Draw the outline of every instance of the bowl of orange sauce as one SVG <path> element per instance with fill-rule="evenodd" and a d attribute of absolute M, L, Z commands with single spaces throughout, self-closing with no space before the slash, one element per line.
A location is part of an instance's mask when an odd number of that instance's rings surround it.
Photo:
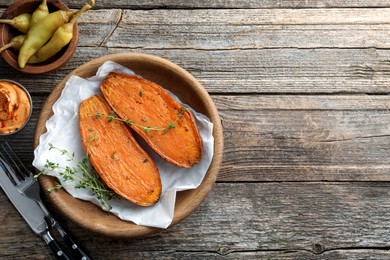
<path fill-rule="evenodd" d="M 0 79 L 0 135 L 8 135 L 16 133 L 24 127 L 30 119 L 32 111 L 32 100 L 30 95 L 26 88 L 25 88 L 20 84 L 12 80 Z"/>

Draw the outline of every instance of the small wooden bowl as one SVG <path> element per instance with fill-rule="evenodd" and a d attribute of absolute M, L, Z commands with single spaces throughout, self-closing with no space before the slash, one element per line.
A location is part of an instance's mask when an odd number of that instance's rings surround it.
<path fill-rule="evenodd" d="M 17 61 L 18 57 L 18 53 L 11 48 L 4 51 L 0 54 L 7 63 L 13 68 L 24 73 L 33 74 L 43 74 L 57 69 L 66 64 L 72 56 L 77 48 L 79 37 L 79 32 L 77 24 L 75 24 L 73 32 L 73 37 L 70 43 L 54 56 L 48 60 L 44 62 L 36 64 L 27 64 L 22 70 L 19 66 Z M 3 12 L 0 18 L 3 19 L 11 19 L 16 16 L 23 13 L 32 13 L 41 4 L 42 0 L 18 0 Z M 0 46 L 4 46 L 5 44 L 9 43 L 12 38 L 22 33 L 6 24 L 0 24 Z M 63 2 L 47 0 L 47 4 L 50 12 L 58 10 L 70 10 Z"/>
<path fill-rule="evenodd" d="M 149 55 L 128 53 L 120 53 L 102 57 L 85 64 L 76 69 L 67 76 L 56 86 L 44 105 L 37 123 L 34 141 L 34 146 L 38 146 L 40 136 L 46 132 L 45 123 L 53 115 L 52 106 L 60 96 L 65 85 L 69 78 L 74 75 L 84 78 L 88 78 L 94 76 L 101 65 L 107 61 L 113 61 L 129 68 L 139 75 L 162 86 L 178 96 L 181 101 L 189 105 L 197 111 L 209 117 L 213 125 L 214 147 L 214 155 L 210 166 L 203 181 L 197 189 L 182 191 L 177 193 L 174 216 L 170 227 L 180 222 L 192 213 L 204 199 L 213 186 L 221 165 L 223 150 L 223 135 L 221 121 L 217 110 L 210 96 L 200 83 L 189 73 L 182 68 L 165 59 Z M 86 229 L 108 236 L 128 238 L 140 237 L 162 231 L 161 229 L 135 225 L 131 222 L 121 220 L 115 216 L 104 211 L 92 203 L 76 199 L 63 190 L 49 194 L 48 198 L 60 213 Z M 41 176 L 39 180 L 44 190 L 55 185 L 56 179 L 49 176 Z"/>

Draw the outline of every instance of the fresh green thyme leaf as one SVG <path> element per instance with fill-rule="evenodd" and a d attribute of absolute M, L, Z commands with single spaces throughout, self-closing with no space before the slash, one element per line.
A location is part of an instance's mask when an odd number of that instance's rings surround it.
<path fill-rule="evenodd" d="M 65 150 L 60 149 L 51 145 L 49 145 L 50 148 L 59 151 L 63 155 L 67 156 L 69 160 L 73 162 L 77 166 L 73 167 L 67 166 L 63 167 L 56 163 L 47 160 L 41 172 L 34 176 L 36 178 L 42 175 L 46 175 L 51 172 L 55 172 L 59 174 L 63 179 L 65 183 L 56 183 L 55 186 L 47 189 L 47 193 L 49 194 L 53 191 L 59 190 L 65 186 L 72 186 L 76 189 L 84 189 L 88 190 L 98 198 L 102 205 L 104 209 L 109 210 L 112 208 L 109 202 L 112 198 L 116 197 L 116 194 L 106 186 L 106 185 L 100 178 L 89 162 L 90 155 L 86 155 L 81 161 L 77 161 L 74 156 L 74 155 Z"/>
<path fill-rule="evenodd" d="M 111 121 L 115 119 L 115 115 L 114 111 L 111 111 L 109 115 L 107 116 L 108 122 L 113 122 Z"/>
<path fill-rule="evenodd" d="M 169 124 L 168 125 L 163 131 L 163 134 L 165 134 L 170 130 L 168 129 L 175 128 L 175 126 L 174 122 L 172 122 Z"/>
<path fill-rule="evenodd" d="M 182 107 L 177 115 L 175 120 L 164 127 L 159 127 L 145 126 L 138 124 L 135 123 L 130 120 L 126 120 L 119 118 L 115 117 L 115 114 L 113 110 L 109 115 L 104 115 L 107 117 L 107 122 L 111 122 L 114 120 L 121 121 L 125 123 L 130 126 L 136 127 L 141 129 L 146 133 L 153 130 L 156 131 L 160 131 L 163 133 L 161 134 L 166 134 L 169 130 L 176 127 L 175 123 L 181 118 L 185 115 L 183 114 L 188 110 L 184 107 Z M 141 121 L 143 122 L 147 122 L 148 121 L 146 117 L 142 117 Z M 101 116 L 105 114 L 98 113 L 96 114 L 96 118 L 100 117 Z"/>
<path fill-rule="evenodd" d="M 139 93 L 139 96 L 142 97 L 143 96 L 143 92 L 142 89 Z"/>
<path fill-rule="evenodd" d="M 177 117 L 180 118 L 181 118 L 185 115 L 183 114 L 188 110 L 184 107 L 183 106 L 179 112 Z"/>
<path fill-rule="evenodd" d="M 93 134 L 89 136 L 88 137 L 88 144 L 89 144 L 93 141 L 98 139 L 98 137 L 96 133 L 97 132 L 93 132 Z"/>
<path fill-rule="evenodd" d="M 121 160 L 117 157 L 116 158 L 116 153 L 118 152 L 114 151 L 111 156 L 112 159 L 116 161 L 117 161 Z"/>

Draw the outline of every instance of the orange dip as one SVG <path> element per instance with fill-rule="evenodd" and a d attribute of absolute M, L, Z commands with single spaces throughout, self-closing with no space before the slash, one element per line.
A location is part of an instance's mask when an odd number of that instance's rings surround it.
<path fill-rule="evenodd" d="M 10 133 L 14 132 L 23 126 L 29 118 L 30 114 L 31 108 L 30 100 L 28 94 L 20 87 L 16 84 L 11 82 L 5 81 L 0 81 L 0 134 Z"/>

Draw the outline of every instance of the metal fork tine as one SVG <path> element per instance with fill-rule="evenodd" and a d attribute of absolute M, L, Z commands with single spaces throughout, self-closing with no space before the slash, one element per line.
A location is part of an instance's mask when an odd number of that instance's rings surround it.
<path fill-rule="evenodd" d="M 4 159 L 2 158 L 0 158 L 0 166 L 4 171 L 7 176 L 14 186 L 17 186 L 17 182 L 16 182 L 14 177 L 12 173 L 11 173 L 7 167 L 3 162 Z M 1 152 L 0 154 L 1 155 Z M 0 156 L 1 157 L 3 156 Z"/>
<path fill-rule="evenodd" d="M 20 182 L 24 180 L 23 174 L 20 174 L 20 172 L 15 171 L 13 165 L 10 165 L 11 164 L 11 160 L 9 158 L 8 152 L 4 149 L 3 144 L 1 146 L 3 150 L 0 150 L 0 155 L 1 159 L 5 162 L 1 164 L 6 172 L 6 173 L 9 172 L 14 173 L 10 175 L 13 176 L 14 182 Z M 7 168 L 6 164 L 9 164 L 10 167 L 12 167 L 13 170 L 11 171 Z M 7 173 L 8 177 L 10 177 L 9 173 L 8 175 Z"/>
<path fill-rule="evenodd" d="M 23 181 L 25 176 L 24 175 L 17 163 L 15 161 L 10 154 L 10 153 L 4 145 L 4 143 L 0 146 L 2 147 L 2 151 L 0 151 L 1 156 L 2 154 L 3 159 L 6 163 L 10 164 L 11 168 L 14 170 L 15 174 L 19 181 Z M 7 143 L 9 147 L 9 145 L 8 142 L 4 142 Z"/>
<path fill-rule="evenodd" d="M 8 142 L 5 142 L 5 144 L 9 150 L 13 155 L 13 157 L 11 156 L 10 156 L 15 165 L 18 169 L 21 174 L 26 177 L 29 177 L 31 174 L 31 172 L 29 171 L 21 160 L 20 158 L 15 152 L 9 144 Z M 16 163 L 15 161 L 16 160 L 19 163 Z M 15 158 L 16 159 L 14 160 L 13 158 Z"/>

